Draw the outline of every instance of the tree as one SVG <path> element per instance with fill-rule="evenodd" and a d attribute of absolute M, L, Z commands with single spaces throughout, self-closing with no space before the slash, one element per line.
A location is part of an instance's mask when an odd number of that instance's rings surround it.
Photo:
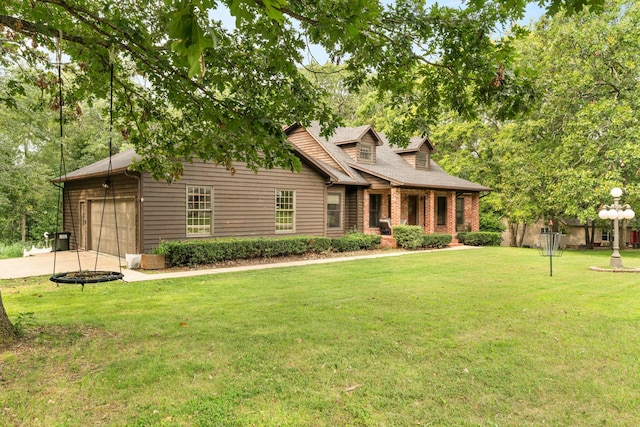
<path fill-rule="evenodd" d="M 537 203 L 547 208 L 543 215 L 547 218 L 578 218 L 585 226 L 594 225 L 599 207 L 609 199 L 609 190 L 616 186 L 625 186 L 628 193 L 635 193 L 638 186 L 637 172 L 640 168 L 640 157 L 638 112 L 640 89 L 636 46 L 639 38 L 640 8 L 636 3 L 608 2 L 602 14 L 581 13 L 571 16 L 558 15 L 552 20 L 542 20 L 521 47 L 521 66 L 526 67 L 535 78 L 539 99 L 527 120 L 519 124 L 522 139 L 536 145 L 539 154 L 536 174 L 544 185 L 544 191 Z M 586 233 L 586 246 L 592 245 L 590 233 Z"/>
<path fill-rule="evenodd" d="M 583 12 L 570 16 L 560 14 L 551 19 L 543 19 L 528 36 L 514 45 L 517 53 L 511 78 L 518 81 L 521 88 L 528 87 L 528 108 L 510 104 L 496 104 L 479 109 L 482 119 L 470 121 L 455 115 L 446 116 L 433 135 L 440 153 L 436 157 L 448 171 L 483 183 L 493 188 L 494 192 L 484 200 L 483 206 L 499 212 L 508 220 L 514 245 L 518 245 L 517 234 L 521 236 L 528 223 L 540 219 L 552 220 L 556 228 L 561 218 L 569 219 L 578 218 L 587 229 L 585 245 L 591 245 L 598 207 L 609 199 L 609 189 L 615 186 L 626 186 L 628 203 L 633 201 L 640 162 L 638 107 L 640 77 L 638 73 L 636 49 L 639 32 L 640 8 L 635 4 L 610 2 L 601 14 Z M 519 113 L 514 120 L 499 120 L 505 108 Z"/>
<path fill-rule="evenodd" d="M 368 83 L 386 97 L 389 106 L 408 105 L 413 106 L 389 133 L 393 140 L 400 143 L 416 132 L 424 133 L 433 113 L 444 103 L 463 113 L 473 112 L 476 101 L 490 102 L 504 84 L 502 70 L 509 63 L 510 40 L 493 41 L 493 33 L 522 15 L 527 1 L 513 0 L 499 3 L 483 0 L 472 1 L 462 9 L 402 0 L 387 5 L 379 1 L 253 0 L 117 1 L 34 0 L 29 2 L 3 2 L 0 6 L 0 19 L 5 35 L 1 60 L 5 63 L 19 59 L 26 66 L 41 70 L 40 85 L 56 99 L 50 52 L 64 51 L 65 70 L 77 76 L 65 89 L 64 102 L 69 106 L 89 96 L 103 97 L 108 91 L 110 63 L 116 62 L 115 87 L 119 106 L 116 116 L 119 128 L 144 157 L 142 164 L 158 178 L 175 178 L 181 174 L 181 162 L 195 156 L 231 167 L 234 160 L 252 166 L 298 168 L 298 161 L 284 142 L 283 125 L 297 122 L 305 124 L 318 119 L 329 133 L 340 121 L 324 100 L 324 92 L 297 70 L 307 43 L 320 44 L 338 62 L 343 62 L 349 74 L 344 83 L 352 90 Z M 215 18 L 215 7 L 227 7 L 236 18 L 235 29 L 228 29 Z M 598 6 L 603 0 L 549 1 L 551 10 L 564 6 L 578 9 L 587 4 Z M 18 91 L 21 81 L 11 81 Z"/>

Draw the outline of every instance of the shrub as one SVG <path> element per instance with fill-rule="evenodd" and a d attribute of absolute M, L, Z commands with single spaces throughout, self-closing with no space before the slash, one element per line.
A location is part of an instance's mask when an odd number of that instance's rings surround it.
<path fill-rule="evenodd" d="M 425 234 L 423 237 L 422 247 L 429 248 L 442 248 L 446 247 L 450 244 L 452 240 L 452 236 L 449 234 L 443 234 L 436 233 L 432 234 Z"/>
<path fill-rule="evenodd" d="M 501 233 L 497 232 L 461 232 L 457 234 L 458 241 L 466 245 L 475 246 L 499 246 L 502 238 Z"/>
<path fill-rule="evenodd" d="M 163 241 L 153 252 L 164 255 L 168 266 L 190 266 L 213 263 L 237 259 L 242 259 L 296 255 L 307 253 L 317 253 L 329 250 L 331 240 L 325 237 L 303 236 L 292 236 L 284 238 L 245 238 L 178 241 Z"/>
<path fill-rule="evenodd" d="M 393 234 L 399 247 L 410 250 L 417 249 L 423 246 L 423 237 L 424 235 L 422 227 L 418 226 L 401 225 L 393 227 Z"/>
<path fill-rule="evenodd" d="M 381 235 L 370 235 L 359 233 L 351 233 L 344 236 L 331 239 L 331 249 L 336 252 L 342 252 L 362 250 L 372 250 L 378 247 L 381 241 Z"/>

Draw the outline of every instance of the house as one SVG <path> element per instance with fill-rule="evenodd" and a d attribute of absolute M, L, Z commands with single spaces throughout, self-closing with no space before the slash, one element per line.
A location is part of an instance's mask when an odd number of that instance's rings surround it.
<path fill-rule="evenodd" d="M 401 224 L 420 225 L 426 233 L 455 233 L 461 230 L 477 231 L 479 227 L 479 193 L 490 191 L 487 187 L 446 174 L 430 157 L 435 150 L 428 138 L 413 138 L 407 148 L 392 148 L 385 137 L 370 126 L 339 128 L 331 138 L 320 137 L 320 127 L 316 124 L 306 128 L 295 124 L 285 129 L 288 139 L 302 164 L 301 172 L 260 169 L 257 174 L 243 166 L 235 166 L 235 174 L 213 164 L 196 160 L 184 165 L 184 176 L 172 184 L 154 181 L 149 173 L 129 169 L 138 155 L 131 149 L 69 173 L 53 181 L 64 183 L 63 228 L 72 233 L 70 249 L 95 250 L 114 254 L 149 252 L 163 240 L 252 236 L 302 235 L 341 236 L 354 229 L 366 233 L 380 234 L 390 227 Z M 109 182 L 105 182 L 111 159 L 111 176 Z"/>

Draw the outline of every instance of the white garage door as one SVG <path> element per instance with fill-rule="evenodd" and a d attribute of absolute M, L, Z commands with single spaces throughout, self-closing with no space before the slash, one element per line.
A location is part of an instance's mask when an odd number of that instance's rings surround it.
<path fill-rule="evenodd" d="M 115 216 L 114 213 L 114 202 L 112 198 L 106 200 L 93 200 L 91 203 L 90 222 L 89 226 L 90 232 L 90 249 L 114 255 L 119 255 L 124 258 L 125 253 L 136 253 L 135 236 L 136 236 L 135 223 L 135 203 L 133 199 L 115 199 Z M 116 238 L 116 227 L 118 231 L 118 238 Z M 120 246 L 120 251 L 118 251 L 118 242 Z"/>

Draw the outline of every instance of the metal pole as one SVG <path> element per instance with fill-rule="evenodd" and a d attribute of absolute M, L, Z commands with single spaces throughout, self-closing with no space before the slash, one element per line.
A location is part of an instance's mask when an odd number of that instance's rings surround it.
<path fill-rule="evenodd" d="M 610 260 L 610 266 L 614 268 L 622 268 L 622 263 L 621 256 L 619 252 L 619 221 L 617 215 L 614 220 L 614 234 L 613 251 Z M 612 207 L 615 211 L 619 212 L 620 207 L 619 204 L 619 198 L 615 196 L 614 200 L 614 204 Z"/>

